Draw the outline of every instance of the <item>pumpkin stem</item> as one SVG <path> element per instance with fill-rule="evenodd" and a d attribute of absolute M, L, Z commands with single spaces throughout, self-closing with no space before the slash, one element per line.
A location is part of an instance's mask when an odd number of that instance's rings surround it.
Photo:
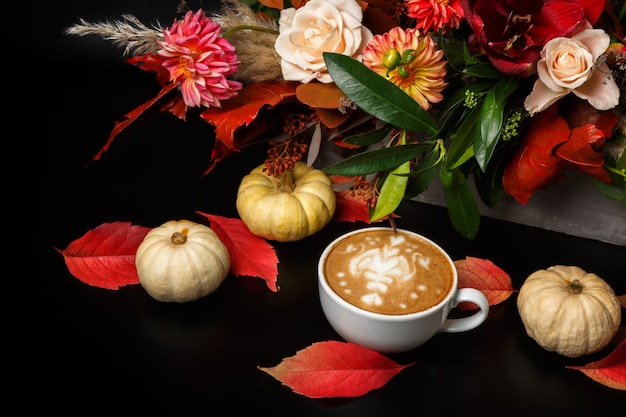
<path fill-rule="evenodd" d="M 177 245 L 181 245 L 185 243 L 186 243 L 187 237 L 187 235 L 183 233 L 179 232 L 174 232 L 171 237 L 172 244 L 173 243 Z"/>
<path fill-rule="evenodd" d="M 570 294 L 578 294 L 582 293 L 583 289 L 583 287 L 580 283 L 578 279 L 574 279 L 566 288 Z"/>
<path fill-rule="evenodd" d="M 289 169 L 280 175 L 279 181 L 279 185 L 278 187 L 279 191 L 287 192 L 291 193 L 295 189 L 295 185 L 293 177 L 293 170 Z"/>

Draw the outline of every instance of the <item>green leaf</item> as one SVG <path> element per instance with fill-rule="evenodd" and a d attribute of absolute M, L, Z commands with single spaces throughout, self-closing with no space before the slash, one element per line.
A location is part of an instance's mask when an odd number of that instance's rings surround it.
<path fill-rule="evenodd" d="M 474 151 L 474 155 L 482 171 L 485 172 L 499 139 L 502 126 L 507 99 L 519 87 L 519 81 L 514 78 L 508 77 L 500 80 L 489 91 L 481 105 L 479 134 L 475 135 L 473 145 Z"/>
<path fill-rule="evenodd" d="M 336 85 L 363 110 L 373 116 L 383 121 L 398 127 L 413 131 L 425 133 L 432 135 L 437 132 L 438 126 L 430 114 L 401 89 L 360 62 L 348 56 L 341 54 L 325 52 L 323 55 L 328 71 Z"/>
<path fill-rule="evenodd" d="M 402 201 L 406 189 L 408 178 L 407 174 L 410 172 L 410 162 L 407 161 L 390 172 L 385 179 L 381 188 L 374 211 L 370 217 L 370 221 L 374 222 L 383 218 L 394 212 Z"/>
<path fill-rule="evenodd" d="M 442 163 L 440 171 L 440 177 L 444 192 L 448 213 L 453 227 L 464 237 L 468 239 L 474 239 L 478 232 L 480 224 L 480 213 L 478 207 L 471 190 L 464 175 L 460 169 L 450 170 L 446 170 Z"/>
<path fill-rule="evenodd" d="M 355 145 L 363 146 L 367 146 L 375 144 L 381 142 L 388 134 L 393 128 L 389 126 L 387 126 L 382 128 L 350 136 L 344 139 L 343 142 Z"/>
<path fill-rule="evenodd" d="M 451 170 L 461 166 L 461 165 L 474 156 L 474 152 L 473 147 L 474 139 L 477 133 L 477 124 L 480 111 L 480 107 L 474 107 L 461 124 L 452 140 L 452 142 L 447 152 L 445 165 L 446 169 Z"/>
<path fill-rule="evenodd" d="M 448 42 L 442 42 L 442 48 L 447 61 L 452 68 L 453 69 L 458 72 L 462 72 L 466 64 L 466 60 L 464 58 L 464 53 L 466 50 L 466 45 L 464 41 L 457 39 L 450 31 L 448 39 Z M 469 53 L 467 56 L 469 57 Z"/>
<path fill-rule="evenodd" d="M 429 148 L 432 147 L 432 143 L 425 142 L 418 144 L 411 144 L 401 145 L 367 151 L 351 156 L 325 168 L 322 170 L 328 175 L 359 176 L 378 172 L 391 170 L 410 160 L 415 158 Z"/>
<path fill-rule="evenodd" d="M 411 173 L 410 176 L 405 193 L 405 198 L 412 198 L 424 192 L 430 185 L 437 171 L 437 165 L 440 156 L 439 152 L 433 151 L 428 154 L 422 159 L 418 163 Z"/>
<path fill-rule="evenodd" d="M 466 67 L 464 71 L 463 71 L 466 75 L 470 75 L 478 78 L 497 79 L 502 78 L 503 74 L 499 71 L 489 62 L 485 62 Z"/>

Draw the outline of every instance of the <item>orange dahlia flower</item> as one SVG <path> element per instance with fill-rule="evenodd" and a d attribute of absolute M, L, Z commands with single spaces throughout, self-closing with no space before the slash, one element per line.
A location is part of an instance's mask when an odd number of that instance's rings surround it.
<path fill-rule="evenodd" d="M 399 87 L 415 100 L 425 110 L 431 109 L 431 103 L 439 103 L 444 98 L 441 93 L 448 84 L 445 80 L 447 61 L 442 59 L 444 55 L 442 50 L 438 50 L 434 41 L 428 36 L 420 36 L 420 32 L 416 29 L 407 29 L 406 31 L 398 26 L 381 35 L 376 35 L 363 51 L 363 63 L 374 71 L 387 78 Z M 398 66 L 389 65 L 389 56 L 403 57 L 411 54 L 411 58 L 403 62 L 398 61 Z"/>

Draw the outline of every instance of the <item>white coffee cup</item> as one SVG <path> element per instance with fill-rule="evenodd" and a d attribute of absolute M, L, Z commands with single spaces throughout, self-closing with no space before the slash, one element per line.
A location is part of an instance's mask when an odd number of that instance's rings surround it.
<path fill-rule="evenodd" d="M 486 320 L 489 310 L 489 304 L 485 295 L 475 288 L 458 288 L 458 273 L 452 259 L 442 248 L 431 240 L 414 232 L 399 229 L 394 232 L 390 227 L 367 227 L 349 232 L 337 238 L 327 246 L 321 255 L 318 264 L 318 281 L 319 295 L 322 309 L 328 321 L 337 333 L 347 341 L 384 353 L 399 353 L 413 349 L 421 345 L 438 333 L 447 332 L 463 332 L 476 328 Z M 362 277 L 358 279 L 354 276 L 350 279 L 343 279 L 334 285 L 358 286 L 359 281 L 370 281 L 370 288 L 383 288 L 394 281 L 424 281 L 429 279 L 429 271 L 435 269 L 427 262 L 416 262 L 412 259 L 429 259 L 435 256 L 445 264 L 451 275 L 451 283 L 443 290 L 439 291 L 443 298 L 435 304 L 420 311 L 407 313 L 397 312 L 391 314 L 370 311 L 346 300 L 331 288 L 325 273 L 327 261 L 332 251 L 342 250 L 341 255 L 334 255 L 336 259 L 349 258 L 354 252 L 360 257 L 351 261 L 351 267 L 345 266 L 340 268 L 355 270 L 362 268 L 378 269 L 373 272 L 369 270 L 366 276 L 378 281 Z M 402 238 L 383 236 L 384 241 L 380 244 L 370 242 L 366 248 L 344 241 L 349 237 L 355 235 L 353 239 L 365 236 L 375 231 L 393 235 L 400 233 Z M 449 312 L 461 302 L 470 302 L 479 308 L 469 316 L 457 318 L 448 318 Z M 387 239 L 412 241 L 415 237 L 420 240 L 415 250 L 389 243 Z M 376 290 L 361 297 L 369 302 L 384 305 L 386 293 L 374 294 Z M 422 256 L 422 244 L 438 251 L 440 255 Z M 401 277 L 401 266 L 417 270 L 413 275 L 418 278 L 410 278 L 408 273 Z M 419 298 L 421 294 L 419 290 L 411 290 L 412 298 Z M 409 251 L 419 253 L 411 258 L 405 253 Z M 372 264 L 368 264 L 369 258 L 375 258 Z M 351 274 L 342 272 L 340 276 L 344 277 Z M 418 284 L 419 288 L 431 286 Z M 430 267 L 424 268 L 424 264 Z"/>

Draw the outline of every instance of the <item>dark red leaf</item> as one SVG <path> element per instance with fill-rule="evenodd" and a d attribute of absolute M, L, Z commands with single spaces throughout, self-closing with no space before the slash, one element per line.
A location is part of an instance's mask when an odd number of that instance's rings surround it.
<path fill-rule="evenodd" d="M 140 244 L 151 228 L 133 225 L 128 222 L 115 222 L 113 223 L 105 223 L 86 233 L 80 238 L 71 242 L 65 250 L 55 249 L 63 255 L 66 264 L 71 274 L 75 277 L 88 285 L 115 290 L 122 286 L 135 284 L 139 283 L 135 265 L 135 254 Z"/>
<path fill-rule="evenodd" d="M 328 341 L 315 343 L 305 349 L 298 351 L 296 355 L 285 359 L 275 367 L 257 367 L 262 371 L 267 373 L 287 386 L 297 393 L 312 398 L 337 397 L 358 397 L 383 386 L 393 377 L 402 370 L 414 364 L 400 365 L 377 352 L 355 344 L 335 341 Z"/>
<path fill-rule="evenodd" d="M 459 278 L 459 288 L 469 287 L 477 289 L 484 293 L 488 300 L 490 305 L 496 305 L 508 299 L 516 290 L 513 288 L 510 276 L 504 271 L 488 260 L 472 257 L 466 257 L 465 259 L 455 261 L 455 265 L 457 269 Z M 476 306 L 470 303 L 463 302 L 458 305 L 458 308 L 463 310 L 476 308 Z"/>
<path fill-rule="evenodd" d="M 582 366 L 567 366 L 566 368 L 580 371 L 593 380 L 608 387 L 619 390 L 626 391 L 626 341 L 622 341 L 614 351 L 604 358 L 598 361 Z"/>
<path fill-rule="evenodd" d="M 225 245 L 229 251 L 231 264 L 230 269 L 230 273 L 236 276 L 247 276 L 258 277 L 264 279 L 267 285 L 274 293 L 280 289 L 277 285 L 278 267 L 279 260 L 272 246 L 264 239 L 253 235 L 240 219 L 229 218 L 198 212 L 209 220 L 211 224 L 211 228 Z"/>
<path fill-rule="evenodd" d="M 539 189 L 544 188 L 563 177 L 562 171 L 565 166 L 565 161 L 553 154 L 553 148 L 567 141 L 570 135 L 570 128 L 564 119 L 556 113 L 556 106 L 554 105 L 533 117 L 527 134 L 517 148 L 513 158 L 506 167 L 502 179 L 504 190 L 522 204 L 526 204 L 533 193 Z"/>

